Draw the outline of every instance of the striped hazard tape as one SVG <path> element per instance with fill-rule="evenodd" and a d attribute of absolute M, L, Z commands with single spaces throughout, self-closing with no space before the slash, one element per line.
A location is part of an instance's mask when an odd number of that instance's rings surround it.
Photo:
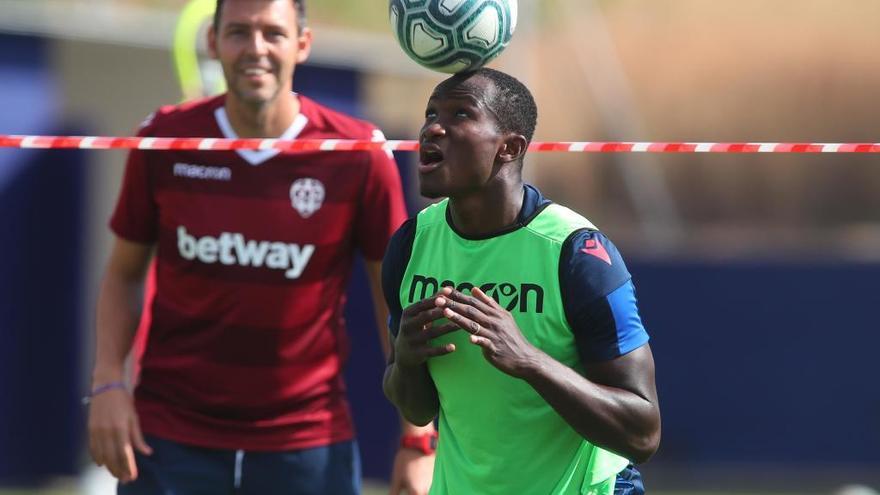
<path fill-rule="evenodd" d="M 316 139 L 287 140 L 273 139 L 241 139 L 80 136 L 0 135 L 0 148 L 28 148 L 59 149 L 63 148 L 94 149 L 190 150 L 259 150 L 276 149 L 286 151 L 357 151 L 364 150 L 415 151 L 419 147 L 417 141 L 405 140 L 372 141 L 364 140 Z M 531 142 L 529 151 L 546 152 L 639 153 L 880 153 L 880 143 L 722 143 L 700 142 Z"/>

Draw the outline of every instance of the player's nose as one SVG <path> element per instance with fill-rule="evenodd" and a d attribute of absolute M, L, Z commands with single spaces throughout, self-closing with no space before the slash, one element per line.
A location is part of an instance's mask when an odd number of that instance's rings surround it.
<path fill-rule="evenodd" d="M 253 55 L 260 56 L 266 55 L 268 52 L 268 44 L 264 37 L 262 32 L 258 30 L 254 30 L 248 41 L 247 48 L 248 53 Z"/>
<path fill-rule="evenodd" d="M 445 135 L 445 129 L 437 120 L 430 122 L 426 123 L 422 128 L 420 134 L 420 142 L 430 141 L 432 137 L 437 137 Z"/>

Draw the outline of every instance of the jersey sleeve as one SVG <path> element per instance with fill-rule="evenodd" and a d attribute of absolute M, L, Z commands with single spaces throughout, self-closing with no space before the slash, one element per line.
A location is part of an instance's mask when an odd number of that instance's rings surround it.
<path fill-rule="evenodd" d="M 404 223 L 391 238 L 382 263 L 382 286 L 385 300 L 389 310 L 389 330 L 395 337 L 398 332 L 402 311 L 402 307 L 399 295 L 403 277 L 411 255 L 417 219 L 413 218 Z"/>
<path fill-rule="evenodd" d="M 356 244 L 365 258 L 369 260 L 381 260 L 390 237 L 407 217 L 401 181 L 397 166 L 390 154 L 380 150 L 370 152 L 368 170 L 355 227 Z"/>
<path fill-rule="evenodd" d="M 130 241 L 148 244 L 156 241 L 158 232 L 158 211 L 154 196 L 149 167 L 150 155 L 154 152 L 132 149 L 128 155 L 124 176 L 115 208 L 110 221 L 110 228 L 118 236 Z M 151 136 L 153 131 L 153 123 L 151 115 L 141 126 L 137 134 L 141 137 Z"/>
<path fill-rule="evenodd" d="M 648 342 L 649 338 L 638 311 L 634 285 L 619 251 L 605 235 L 595 230 L 581 229 L 573 233 L 563 244 L 560 262 L 560 281 L 564 310 L 574 335 L 579 354 L 584 362 L 597 362 L 610 360 L 628 353 Z"/>

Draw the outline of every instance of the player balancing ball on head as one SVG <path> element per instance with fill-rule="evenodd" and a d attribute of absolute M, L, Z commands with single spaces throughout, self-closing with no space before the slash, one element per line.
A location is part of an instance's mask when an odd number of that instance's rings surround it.
<path fill-rule="evenodd" d="M 500 54 L 509 43 L 517 23 L 517 0 L 389 0 L 389 14 L 393 32 L 405 53 L 422 66 L 444 73 L 454 73 L 476 70 Z"/>

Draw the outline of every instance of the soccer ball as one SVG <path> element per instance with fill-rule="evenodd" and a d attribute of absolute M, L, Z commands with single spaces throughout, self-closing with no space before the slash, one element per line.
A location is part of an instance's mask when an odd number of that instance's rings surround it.
<path fill-rule="evenodd" d="M 477 69 L 499 55 L 509 43 L 517 23 L 517 0 L 390 0 L 389 12 L 392 28 L 398 41 L 406 54 L 418 63 L 430 69 L 447 73 L 455 73 Z"/>

